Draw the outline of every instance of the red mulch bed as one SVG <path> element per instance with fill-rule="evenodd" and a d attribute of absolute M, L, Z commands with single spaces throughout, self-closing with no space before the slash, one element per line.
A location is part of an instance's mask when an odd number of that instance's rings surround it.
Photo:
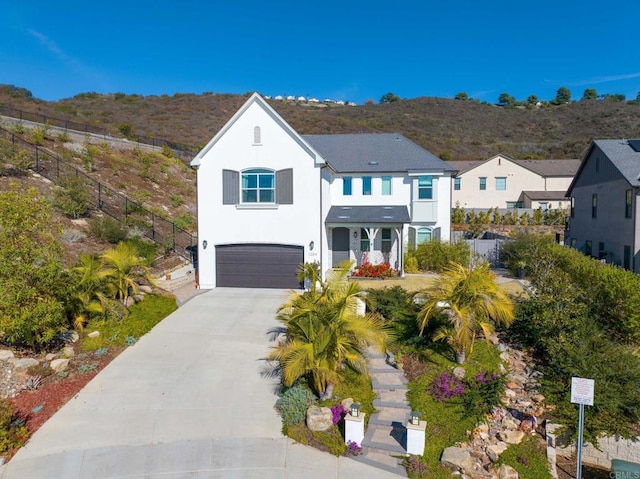
<path fill-rule="evenodd" d="M 56 374 L 51 374 L 43 379 L 43 385 L 35 391 L 23 391 L 13 398 L 9 399 L 14 408 L 16 415 L 23 420 L 30 434 L 34 433 L 54 414 L 68 401 L 72 398 L 112 360 L 123 351 L 124 347 L 110 348 L 108 353 L 98 358 L 93 355 L 78 355 L 71 359 L 67 377 L 62 377 Z M 97 369 L 83 374 L 77 369 L 83 364 L 97 364 Z"/>

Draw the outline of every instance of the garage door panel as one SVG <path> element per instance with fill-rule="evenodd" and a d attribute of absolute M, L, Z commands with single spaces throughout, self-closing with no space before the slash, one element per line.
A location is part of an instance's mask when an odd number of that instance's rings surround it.
<path fill-rule="evenodd" d="M 303 262 L 304 256 L 302 247 L 284 245 L 270 245 L 252 244 L 250 245 L 222 245 L 216 246 L 216 280 L 218 286 L 237 287 L 290 288 L 296 288 L 300 286 L 296 278 L 296 273 L 299 265 Z"/>

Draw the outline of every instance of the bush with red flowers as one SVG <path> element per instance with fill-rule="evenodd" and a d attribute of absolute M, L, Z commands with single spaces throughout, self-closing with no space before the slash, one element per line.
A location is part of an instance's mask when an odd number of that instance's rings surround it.
<path fill-rule="evenodd" d="M 362 265 L 356 266 L 354 271 L 352 274 L 353 277 L 384 278 L 398 276 L 398 272 L 390 266 L 388 262 L 376 264 L 375 265 L 365 261 Z"/>

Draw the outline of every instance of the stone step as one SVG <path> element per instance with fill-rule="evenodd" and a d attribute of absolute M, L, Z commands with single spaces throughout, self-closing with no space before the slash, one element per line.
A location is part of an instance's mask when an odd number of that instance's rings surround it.
<path fill-rule="evenodd" d="M 374 406 L 376 401 L 383 403 L 398 403 L 407 404 L 406 397 L 406 392 L 409 390 L 406 387 L 402 388 L 396 388 L 384 390 L 378 390 L 376 400 L 374 400 Z"/>
<path fill-rule="evenodd" d="M 353 457 L 354 460 L 388 472 L 396 474 L 401 477 L 407 477 L 404 467 L 401 465 L 402 459 L 390 456 L 388 452 L 379 450 L 372 448 L 365 447 L 363 450 L 363 454 L 359 456 Z"/>
<path fill-rule="evenodd" d="M 373 374 L 371 376 L 372 385 L 373 389 L 389 389 L 402 388 L 406 389 L 407 382 L 405 378 L 397 374 L 391 373 L 379 373 Z"/>
<path fill-rule="evenodd" d="M 408 406 L 406 402 L 384 401 L 376 399 L 372 402 L 375 409 L 379 411 L 384 408 L 388 408 L 401 409 L 405 410 L 410 413 L 411 409 L 410 406 Z"/>
<path fill-rule="evenodd" d="M 391 453 L 405 455 L 406 453 L 405 445 L 406 439 L 406 429 L 398 427 L 382 426 L 372 424 L 370 422 L 368 431 L 363 440 L 362 445 L 368 447 L 374 448 Z"/>

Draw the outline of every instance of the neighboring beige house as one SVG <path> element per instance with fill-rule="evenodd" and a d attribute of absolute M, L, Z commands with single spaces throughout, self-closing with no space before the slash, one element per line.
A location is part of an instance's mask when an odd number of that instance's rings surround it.
<path fill-rule="evenodd" d="M 452 193 L 452 206 L 458 204 L 463 208 L 518 208 L 547 209 L 566 208 L 570 206 L 569 199 L 564 196 L 580 164 L 580 160 L 515 160 L 505 155 L 499 154 L 487 160 L 475 161 L 452 161 L 448 163 L 458 170 Z"/>

